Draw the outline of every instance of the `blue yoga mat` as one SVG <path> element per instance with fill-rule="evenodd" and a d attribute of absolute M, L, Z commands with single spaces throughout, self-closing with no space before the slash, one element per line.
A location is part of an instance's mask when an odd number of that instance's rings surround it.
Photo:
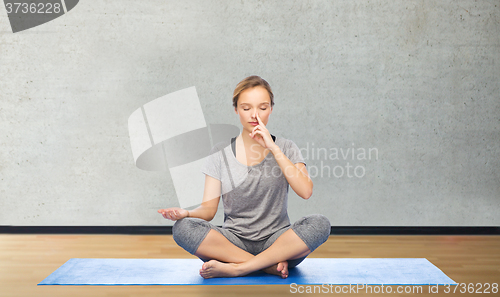
<path fill-rule="evenodd" d="M 307 258 L 295 268 L 289 270 L 289 278 L 283 279 L 278 276 L 257 272 L 243 277 L 204 279 L 198 274 L 203 262 L 198 259 L 96 259 L 72 258 L 37 285 L 285 285 L 289 284 L 314 285 L 330 284 L 337 285 L 362 284 L 370 285 L 434 285 L 457 284 L 425 258 Z"/>

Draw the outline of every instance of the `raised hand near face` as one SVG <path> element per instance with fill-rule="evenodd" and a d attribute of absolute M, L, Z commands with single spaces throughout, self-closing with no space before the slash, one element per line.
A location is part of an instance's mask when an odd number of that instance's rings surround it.
<path fill-rule="evenodd" d="M 271 149 L 276 145 L 273 141 L 269 131 L 268 130 L 262 121 L 257 112 L 256 116 L 258 123 L 258 125 L 254 127 L 251 133 L 249 134 L 251 138 L 258 142 L 261 146 L 265 148 Z"/>

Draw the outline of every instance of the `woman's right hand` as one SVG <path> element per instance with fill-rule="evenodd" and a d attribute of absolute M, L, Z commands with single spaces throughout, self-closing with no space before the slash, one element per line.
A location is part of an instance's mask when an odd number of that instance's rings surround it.
<path fill-rule="evenodd" d="M 189 212 L 187 210 L 176 207 L 174 207 L 172 208 L 162 209 L 158 210 L 158 213 L 161 213 L 165 219 L 168 219 L 174 221 L 179 220 L 188 216 Z"/>

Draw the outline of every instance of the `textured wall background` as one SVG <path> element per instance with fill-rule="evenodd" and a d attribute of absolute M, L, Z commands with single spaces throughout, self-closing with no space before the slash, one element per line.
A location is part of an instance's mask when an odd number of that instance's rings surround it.
<path fill-rule="evenodd" d="M 134 166 L 126 122 L 131 113 L 144 104 L 166 94 L 195 85 L 208 123 L 240 124 L 231 104 L 231 94 L 237 82 L 251 74 L 261 75 L 271 83 L 276 97 L 276 104 L 268 126 L 271 133 L 291 139 L 303 150 L 315 187 L 311 200 L 303 201 L 290 189 L 289 211 L 292 221 L 308 213 L 326 214 L 334 226 L 500 226 L 500 80 L 500 1 L 495 1 L 206 1 L 82 1 L 69 13 L 53 21 L 26 31 L 12 33 L 4 7 L 0 8 L 0 225 L 172 225 L 155 212 L 159 208 L 178 205 L 169 172 L 145 172 Z M 312 155 L 322 148 L 328 151 L 329 157 Z M 214 223 L 222 223 L 220 212 Z"/>

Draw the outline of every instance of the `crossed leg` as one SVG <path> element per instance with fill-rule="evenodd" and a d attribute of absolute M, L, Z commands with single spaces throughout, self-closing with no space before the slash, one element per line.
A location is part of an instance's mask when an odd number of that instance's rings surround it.
<path fill-rule="evenodd" d="M 311 253 L 310 249 L 307 246 L 297 234 L 290 228 L 277 238 L 275 242 L 268 248 L 256 256 L 236 246 L 220 233 L 211 229 L 196 251 L 195 255 L 203 259 L 217 259 L 205 262 L 200 270 L 200 275 L 205 278 L 242 276 L 258 270 L 262 270 L 268 273 L 279 275 L 283 278 L 288 277 L 288 264 L 287 260 L 291 260 L 304 257 Z"/>

